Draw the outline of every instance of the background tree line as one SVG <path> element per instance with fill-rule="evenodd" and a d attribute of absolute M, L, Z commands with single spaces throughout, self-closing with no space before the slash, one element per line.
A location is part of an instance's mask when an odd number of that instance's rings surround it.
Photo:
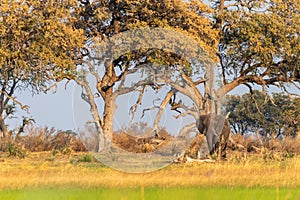
<path fill-rule="evenodd" d="M 294 137 L 299 134 L 300 128 L 300 98 L 295 97 L 291 97 L 283 93 L 273 93 L 270 100 L 270 97 L 264 93 L 254 89 L 253 94 L 247 93 L 240 95 L 227 95 L 226 99 L 225 108 L 226 112 L 231 112 L 229 119 L 233 133 L 245 135 L 250 134 L 257 134 L 266 137 L 279 138 L 277 137 L 288 136 Z"/>

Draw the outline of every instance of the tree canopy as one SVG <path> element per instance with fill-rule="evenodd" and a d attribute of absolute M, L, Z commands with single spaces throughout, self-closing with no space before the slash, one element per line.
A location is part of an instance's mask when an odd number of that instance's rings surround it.
<path fill-rule="evenodd" d="M 100 0 L 96 1 L 86 0 L 82 0 L 77 12 L 79 13 L 77 27 L 85 30 L 88 37 L 99 37 L 102 39 L 110 37 L 114 35 L 134 28 L 151 27 L 171 28 L 177 31 L 185 33 L 192 37 L 201 44 L 202 48 L 213 54 L 217 48 L 218 35 L 212 26 L 212 22 L 209 17 L 214 11 L 207 5 L 198 1 L 165 0 L 161 1 L 157 0 L 144 1 L 134 0 L 124 1 L 110 0 L 106 1 Z"/>
<path fill-rule="evenodd" d="M 300 41 L 299 37 L 300 23 L 300 16 L 299 3 L 294 0 L 289 0 L 285 1 L 277 0 L 266 1 L 262 0 L 250 1 L 230 1 L 222 0 L 220 1 L 212 1 L 215 9 L 218 11 L 216 15 L 216 25 L 220 30 L 219 52 L 220 66 L 224 84 L 224 93 L 227 93 L 239 85 L 244 84 L 251 88 L 251 84 L 258 85 L 265 89 L 271 85 L 282 89 L 288 93 L 287 84 L 294 84 L 299 90 L 300 72 Z"/>
<path fill-rule="evenodd" d="M 74 28 L 73 24 L 75 19 L 72 15 L 71 8 L 76 6 L 76 1 L 71 0 L 63 1 L 45 1 L 25 0 L 21 1 L 15 0 L 3 0 L 0 4 L 0 85 L 1 89 L 0 96 L 0 128 L 3 138 L 8 133 L 4 121 L 12 112 L 12 108 L 18 103 L 22 109 L 26 107 L 14 96 L 17 89 L 24 90 L 29 90 L 34 93 L 43 91 L 46 92 L 48 87 L 56 81 L 62 80 L 64 76 L 70 74 L 75 68 L 78 58 L 80 58 L 80 48 L 83 47 L 85 38 L 82 30 Z"/>

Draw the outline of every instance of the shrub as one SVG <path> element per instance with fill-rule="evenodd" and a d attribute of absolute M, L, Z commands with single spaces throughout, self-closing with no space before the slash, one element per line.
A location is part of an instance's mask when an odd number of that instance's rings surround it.
<path fill-rule="evenodd" d="M 75 133 L 71 131 L 63 131 L 52 128 L 44 127 L 46 128 L 40 128 L 28 127 L 24 136 L 18 136 L 15 140 L 16 142 L 21 144 L 28 150 L 32 152 L 49 151 L 57 150 L 61 151 L 68 148 L 73 151 L 86 151 L 85 147 Z M 68 152 L 65 153 L 68 154 Z M 65 152 L 60 152 L 63 153 Z"/>
<path fill-rule="evenodd" d="M 85 154 L 81 156 L 78 161 L 81 162 L 92 162 L 93 161 L 93 157 L 92 156 L 88 154 Z"/>
<path fill-rule="evenodd" d="M 8 145 L 6 149 L 6 152 L 8 152 L 9 156 L 12 156 L 21 158 L 25 158 L 26 155 L 26 151 L 19 146 L 13 143 L 12 143 L 8 144 Z"/>

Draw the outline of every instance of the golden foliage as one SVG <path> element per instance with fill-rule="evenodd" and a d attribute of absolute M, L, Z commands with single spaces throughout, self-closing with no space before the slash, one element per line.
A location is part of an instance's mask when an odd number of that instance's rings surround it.
<path fill-rule="evenodd" d="M 133 0 L 119 1 L 97 1 L 80 7 L 79 12 L 83 17 L 78 21 L 77 26 L 85 29 L 88 36 L 96 36 L 101 38 L 110 37 L 115 34 L 136 28 L 148 27 L 152 28 L 161 27 L 159 28 L 171 29 L 185 34 L 197 41 L 213 58 L 217 48 L 218 32 L 212 28 L 213 23 L 209 17 L 213 12 L 207 5 L 198 1 L 165 0 L 153 0 L 145 1 Z"/>
<path fill-rule="evenodd" d="M 76 5 L 76 1 L 72 0 L 62 1 L 46 1 L 24 0 L 20 1 L 16 0 L 3 0 L 0 4 L 0 58 L 1 76 L 13 76 L 23 80 L 27 79 L 29 80 L 34 79 L 36 82 L 49 79 L 54 76 L 61 76 L 74 68 L 74 60 L 78 55 L 78 49 L 83 47 L 84 39 L 83 30 L 75 29 L 73 25 L 75 19 L 72 17 L 71 8 Z M 13 75 L 8 73 L 13 70 Z"/>
<path fill-rule="evenodd" d="M 280 70 L 285 73 L 289 67 L 293 71 L 299 64 L 300 38 L 299 40 L 300 22 L 300 18 L 299 1 L 293 0 L 281 1 L 283 0 L 274 0 L 270 1 L 264 1 L 236 3 L 236 7 L 231 10 L 228 10 L 224 12 L 222 17 L 227 24 L 224 28 L 225 32 L 223 41 L 227 46 L 227 55 L 234 57 L 232 62 L 236 62 L 240 67 L 247 67 L 241 65 L 250 63 L 255 67 L 249 67 L 244 72 L 242 68 L 242 73 L 246 73 L 251 71 L 256 72 L 258 66 L 261 67 L 271 68 L 271 74 L 269 71 L 268 75 L 279 75 Z M 281 65 L 277 66 L 273 63 L 279 63 L 279 61 L 283 61 Z"/>

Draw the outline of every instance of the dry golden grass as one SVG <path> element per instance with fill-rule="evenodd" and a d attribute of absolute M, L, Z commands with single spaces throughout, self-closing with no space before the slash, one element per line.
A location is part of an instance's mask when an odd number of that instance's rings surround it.
<path fill-rule="evenodd" d="M 25 159 L 9 158 L 5 155 L 0 155 L 0 189 L 12 189 L 35 188 L 63 188 L 78 187 L 83 188 L 106 187 L 119 187 L 123 188 L 144 186 L 148 187 L 155 186 L 169 187 L 184 186 L 198 186 L 202 187 L 211 186 L 257 187 L 300 187 L 300 157 L 286 158 L 273 156 L 271 160 L 263 154 L 246 156 L 242 154 L 232 154 L 228 162 L 204 163 L 174 164 L 163 169 L 154 172 L 141 174 L 132 174 L 120 172 L 108 168 L 97 162 L 82 163 L 75 161 L 83 154 L 77 154 L 70 156 L 54 156 L 49 152 L 31 153 Z"/>

